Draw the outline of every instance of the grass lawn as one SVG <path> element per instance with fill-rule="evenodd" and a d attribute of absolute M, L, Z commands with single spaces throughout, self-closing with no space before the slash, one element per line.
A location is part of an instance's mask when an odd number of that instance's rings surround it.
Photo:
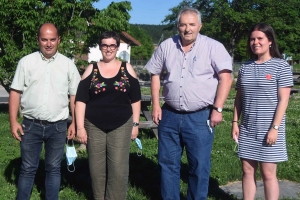
<path fill-rule="evenodd" d="M 235 144 L 231 137 L 231 125 L 234 97 L 236 93 L 232 90 L 224 108 L 224 122 L 217 126 L 214 141 L 211 161 L 212 165 L 210 178 L 209 193 L 209 199 L 237 199 L 223 193 L 219 188 L 220 185 L 224 185 L 230 182 L 241 180 L 241 164 L 234 151 Z M 137 148 L 136 143 L 132 142 L 130 157 L 130 162 L 129 189 L 127 197 L 128 200 L 156 200 L 160 199 L 159 188 L 159 169 L 157 163 L 157 140 L 151 130 L 142 129 L 139 136 L 143 145 L 143 156 L 137 156 Z M 10 134 L 8 114 L 8 105 L 0 105 L 0 195 L 0 199 L 15 199 L 17 188 L 17 180 L 20 169 L 20 155 L 19 144 Z M 289 160 L 278 165 L 278 179 L 300 182 L 300 137 L 299 133 L 300 117 L 300 94 L 295 94 L 295 96 L 290 98 L 290 103 L 287 112 L 287 122 L 286 126 L 287 132 L 287 144 Z M 63 200 L 80 200 L 91 199 L 92 196 L 87 158 L 86 152 L 80 152 L 78 157 L 75 162 L 76 171 L 73 173 L 68 172 L 66 166 L 66 160 L 62 160 L 62 182 L 59 197 Z M 44 169 L 44 161 L 42 157 L 36 177 L 31 199 L 36 200 L 42 199 L 44 195 L 44 180 L 45 176 Z M 188 169 L 187 160 L 184 153 L 182 160 L 181 181 L 181 194 L 183 200 L 186 196 L 188 175 L 187 173 Z M 142 88 L 143 94 L 149 94 L 149 89 Z M 258 173 L 256 178 L 260 179 L 260 174 Z"/>

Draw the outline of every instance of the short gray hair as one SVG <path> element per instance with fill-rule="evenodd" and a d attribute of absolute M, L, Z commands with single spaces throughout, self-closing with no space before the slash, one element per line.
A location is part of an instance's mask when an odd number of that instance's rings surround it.
<path fill-rule="evenodd" d="M 182 14 L 189 13 L 193 13 L 197 15 L 199 23 L 201 24 L 202 23 L 201 20 L 201 15 L 200 11 L 197 10 L 197 9 L 189 7 L 183 7 L 178 14 L 177 19 L 177 26 L 179 23 L 179 21 Z"/>

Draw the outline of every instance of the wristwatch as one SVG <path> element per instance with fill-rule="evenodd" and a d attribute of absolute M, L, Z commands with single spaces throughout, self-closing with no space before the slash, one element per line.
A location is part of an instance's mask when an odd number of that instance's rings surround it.
<path fill-rule="evenodd" d="M 133 122 L 133 127 L 135 127 L 139 126 L 139 123 L 137 122 Z"/>
<path fill-rule="evenodd" d="M 222 108 L 213 106 L 213 109 L 220 113 L 222 113 L 223 108 L 222 110 Z"/>
<path fill-rule="evenodd" d="M 276 130 L 279 130 L 279 126 L 277 125 L 273 125 L 272 128 Z"/>

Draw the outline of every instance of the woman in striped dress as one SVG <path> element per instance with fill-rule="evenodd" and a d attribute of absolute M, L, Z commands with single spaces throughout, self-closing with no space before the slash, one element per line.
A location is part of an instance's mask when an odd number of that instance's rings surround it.
<path fill-rule="evenodd" d="M 232 135 L 233 139 L 238 139 L 239 145 L 238 155 L 242 163 L 243 177 L 242 179 L 244 200 L 251 200 L 255 199 L 256 187 L 255 173 L 259 165 L 264 185 L 265 199 L 270 200 L 277 200 L 279 197 L 279 187 L 276 173 L 277 163 L 288 160 L 287 155 L 285 137 L 285 113 L 288 103 L 291 88 L 293 85 L 292 71 L 288 63 L 282 59 L 278 49 L 273 28 L 269 25 L 264 23 L 259 23 L 252 27 L 249 32 L 247 49 L 252 60 L 245 62 L 240 68 L 236 86 L 237 91 L 235 100 L 232 130 Z M 241 115 L 242 120 L 239 127 L 238 122 Z"/>

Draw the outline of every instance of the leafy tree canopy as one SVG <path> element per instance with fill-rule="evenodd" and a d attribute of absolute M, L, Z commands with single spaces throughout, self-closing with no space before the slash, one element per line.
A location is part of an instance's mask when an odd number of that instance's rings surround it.
<path fill-rule="evenodd" d="M 240 61 L 247 59 L 246 50 L 242 50 L 241 47 L 247 46 L 245 44 L 250 27 L 259 22 L 265 22 L 270 24 L 275 30 L 280 51 L 296 57 L 300 55 L 300 22 L 300 7 L 299 0 L 278 0 L 275 2 L 272 0 L 234 0 L 230 1 L 220 0 L 184 0 L 177 6 L 170 9 L 172 13 L 165 18 L 163 22 L 168 24 L 168 30 L 174 27 L 176 23 L 176 18 L 179 11 L 182 7 L 187 6 L 193 7 L 199 10 L 202 14 L 203 26 L 201 30 L 203 34 L 216 39 L 224 44 L 233 58 Z"/>
<path fill-rule="evenodd" d="M 131 35 L 141 43 L 141 46 L 132 46 L 131 51 L 131 59 L 134 60 L 149 60 L 154 50 L 154 46 L 153 45 L 151 36 L 147 34 L 145 30 L 137 26 L 132 26 L 131 24 L 130 29 L 130 35 Z"/>
<path fill-rule="evenodd" d="M 31 0 L 1 0 L 0 5 L 0 84 L 8 91 L 18 62 L 22 57 L 39 49 L 36 39 L 38 27 L 45 22 L 50 22 L 55 24 L 59 29 L 61 37 L 61 43 L 59 47 L 59 51 L 70 58 L 74 58 L 78 67 L 88 64 L 81 59 L 81 55 L 88 53 L 90 47 L 95 46 L 99 36 L 104 30 L 125 31 L 129 31 L 129 22 L 130 16 L 128 12 L 131 10 L 131 3 L 127 1 L 116 3 L 112 2 L 106 9 L 100 10 L 93 7 L 93 3 L 99 0 L 45 0 L 41 1 Z"/>

